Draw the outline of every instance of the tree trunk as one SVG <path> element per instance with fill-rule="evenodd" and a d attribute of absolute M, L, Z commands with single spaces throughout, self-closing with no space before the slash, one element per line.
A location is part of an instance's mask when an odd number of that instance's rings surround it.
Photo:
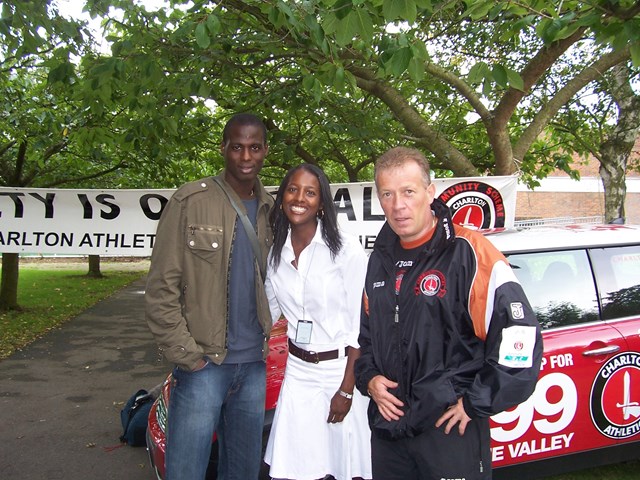
<path fill-rule="evenodd" d="M 100 270 L 100 255 L 88 255 L 89 265 L 89 270 L 87 276 L 96 278 L 100 278 L 103 276 Z"/>
<path fill-rule="evenodd" d="M 630 84 L 631 73 L 629 67 L 625 64 L 619 64 L 612 69 L 610 81 L 610 91 L 618 107 L 618 119 L 611 135 L 602 144 L 600 148 L 600 174 L 603 182 L 605 197 L 605 221 L 609 223 L 615 220 L 624 222 L 625 214 L 624 204 L 626 195 L 626 172 L 627 162 L 635 143 L 640 127 L 640 96 L 636 95 Z"/>
<path fill-rule="evenodd" d="M 625 216 L 624 204 L 626 196 L 626 184 L 625 180 L 626 160 L 628 154 L 620 153 L 616 155 L 611 153 L 607 154 L 607 149 L 602 149 L 603 157 L 599 168 L 599 172 L 604 186 L 604 200 L 605 224 L 620 219 L 624 220 Z"/>
<path fill-rule="evenodd" d="M 0 311 L 16 310 L 20 309 L 17 299 L 18 289 L 19 265 L 19 253 L 2 253 L 2 269 L 0 285 Z"/>

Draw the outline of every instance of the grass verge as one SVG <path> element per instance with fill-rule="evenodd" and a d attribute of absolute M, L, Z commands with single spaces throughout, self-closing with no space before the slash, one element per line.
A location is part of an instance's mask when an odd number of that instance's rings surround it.
<path fill-rule="evenodd" d="M 561 475 L 545 477 L 545 480 L 637 480 L 640 476 L 640 460 L 637 460 L 604 467 L 592 468 Z"/>
<path fill-rule="evenodd" d="M 0 360 L 7 357 L 80 313 L 143 275 L 143 272 L 126 270 L 110 270 L 101 278 L 93 278 L 86 275 L 87 270 L 44 269 L 20 267 L 18 290 L 18 302 L 23 310 L 0 313 Z"/>

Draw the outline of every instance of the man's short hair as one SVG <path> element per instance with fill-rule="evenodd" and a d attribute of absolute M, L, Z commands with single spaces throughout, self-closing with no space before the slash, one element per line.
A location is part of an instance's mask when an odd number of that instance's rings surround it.
<path fill-rule="evenodd" d="M 423 179 L 427 187 L 431 182 L 429 161 L 428 161 L 421 151 L 414 148 L 402 147 L 394 147 L 385 152 L 376 160 L 374 168 L 374 178 L 377 182 L 378 175 L 380 171 L 402 166 L 409 161 L 414 161 L 421 169 L 423 173 Z"/>
<path fill-rule="evenodd" d="M 263 144 L 267 146 L 267 130 L 265 125 L 263 121 L 257 116 L 253 114 L 247 113 L 240 113 L 232 116 L 227 122 L 223 130 L 222 137 L 222 142 L 225 143 L 228 141 L 228 136 L 230 128 L 235 125 L 239 125 L 243 126 L 248 125 L 252 125 L 261 128 L 263 132 Z"/>

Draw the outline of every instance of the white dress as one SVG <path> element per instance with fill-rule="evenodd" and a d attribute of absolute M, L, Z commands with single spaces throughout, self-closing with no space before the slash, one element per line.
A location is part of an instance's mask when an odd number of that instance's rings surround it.
<path fill-rule="evenodd" d="M 327 423 L 331 399 L 337 391 L 343 378 L 347 360 L 346 356 L 313 364 L 289 354 L 284 378 L 265 455 L 265 462 L 270 465 L 270 477 L 303 480 L 317 480 L 330 473 L 338 480 L 349 480 L 354 477 L 371 478 L 370 432 L 366 412 L 369 401 L 355 389 L 350 410 L 342 423 Z M 310 343 L 295 343 L 302 348 L 313 351 L 344 350 L 345 345 L 358 348 L 357 338 L 359 332 L 361 299 L 368 258 L 358 240 L 343 233 L 343 248 L 332 262 L 329 249 L 323 241 L 319 222 L 315 237 L 299 256 L 297 270 L 291 263 L 294 258 L 290 234 L 283 248 L 279 268 L 274 271 L 269 261 L 266 288 L 274 321 L 283 314 L 288 322 L 288 337 L 295 342 L 298 319 L 311 320 L 313 324 Z"/>

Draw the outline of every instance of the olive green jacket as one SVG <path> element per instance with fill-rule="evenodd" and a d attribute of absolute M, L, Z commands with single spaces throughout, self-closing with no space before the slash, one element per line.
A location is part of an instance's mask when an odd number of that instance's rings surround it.
<path fill-rule="evenodd" d="M 145 293 L 146 317 L 150 329 L 167 360 L 186 370 L 193 370 L 206 355 L 213 363 L 221 364 L 227 354 L 228 306 L 229 270 L 235 229 L 244 227 L 222 189 L 210 177 L 185 184 L 177 190 L 166 205 L 158 224 Z M 264 264 L 273 240 L 267 216 L 274 200 L 265 190 L 261 182 L 257 180 L 255 191 L 258 199 L 257 232 Z M 256 261 L 255 277 L 257 313 L 265 336 L 264 357 L 269 353 L 267 343 L 272 323 L 262 277 Z M 242 201 L 225 181 L 223 171 L 219 177 L 240 208 L 244 208 Z"/>

